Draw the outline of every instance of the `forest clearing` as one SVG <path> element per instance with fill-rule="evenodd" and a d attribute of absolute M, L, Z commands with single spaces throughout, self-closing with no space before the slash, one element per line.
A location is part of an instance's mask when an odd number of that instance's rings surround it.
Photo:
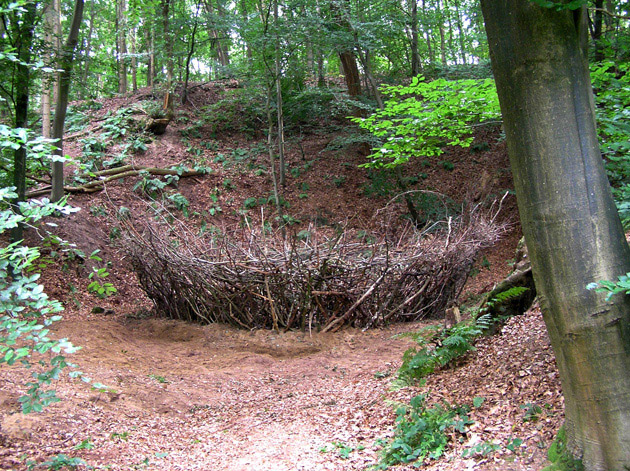
<path fill-rule="evenodd" d="M 627 2 L 514 0 L 347 1 L 153 0 L 146 1 L 20 0 L 0 7 L 0 470 L 386 470 L 625 470 L 630 466 L 630 251 L 626 234 L 630 225 L 630 136 L 629 11 Z"/>

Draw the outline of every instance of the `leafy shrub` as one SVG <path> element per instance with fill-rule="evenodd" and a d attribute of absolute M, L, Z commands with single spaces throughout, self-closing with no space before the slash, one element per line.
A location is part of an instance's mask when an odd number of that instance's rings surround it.
<path fill-rule="evenodd" d="M 384 95 L 389 96 L 384 109 L 376 112 L 367 118 L 352 118 L 361 128 L 366 130 L 382 141 L 382 145 L 368 157 L 372 160 L 364 166 L 371 167 L 394 167 L 408 161 L 413 156 L 435 156 L 443 154 L 445 145 L 458 145 L 467 148 L 473 141 L 471 125 L 487 121 L 500 119 L 500 110 L 494 81 L 490 79 L 447 80 L 441 79 L 426 82 L 423 77 L 415 77 L 410 85 L 383 87 Z"/>
<path fill-rule="evenodd" d="M 450 436 L 456 433 L 464 433 L 466 426 L 472 423 L 468 416 L 469 407 L 452 407 L 447 404 L 441 405 L 437 404 L 430 408 L 426 406 L 426 395 L 422 394 L 412 398 L 409 405 L 402 405 L 396 411 L 394 438 L 390 442 L 384 443 L 384 447 L 381 452 L 381 459 L 375 469 L 384 469 L 397 464 L 417 461 L 420 466 L 425 459 L 438 459 L 444 454 L 448 446 Z"/>
<path fill-rule="evenodd" d="M 61 371 L 69 365 L 62 353 L 69 354 L 78 350 L 66 339 L 54 339 L 49 336 L 49 326 L 62 318 L 57 313 L 64 310 L 60 303 L 49 298 L 44 291 L 43 285 L 37 283 L 40 274 L 34 273 L 40 254 L 39 248 L 12 243 L 0 248 L 0 364 L 5 363 L 9 365 L 20 363 L 27 369 L 40 364 L 40 370 L 33 373 L 33 380 L 27 383 L 27 395 L 20 398 L 23 412 L 40 411 L 47 405 L 58 400 L 52 390 L 44 390 L 44 386 L 59 378 Z M 0 207 L 6 208 L 0 211 L 0 235 L 14 228 L 19 224 L 30 225 L 56 212 L 68 213 L 75 210 L 66 206 L 64 201 L 54 204 L 45 200 L 19 204 L 20 212 L 15 214 L 6 203 L 17 196 L 9 188 L 1 188 L 0 193 Z M 49 360 L 42 358 L 36 361 L 34 359 L 50 352 L 55 353 Z"/>
<path fill-rule="evenodd" d="M 439 326 L 429 326 L 422 329 L 418 332 L 401 334 L 401 337 L 411 337 L 418 345 L 407 350 L 403 356 L 403 362 L 398 372 L 398 379 L 407 384 L 433 373 L 437 368 L 446 366 L 469 351 L 474 350 L 473 342 L 476 337 L 480 336 L 489 325 L 490 320 L 489 316 L 481 316 L 475 320 L 461 323 L 449 328 L 443 328 Z"/>
<path fill-rule="evenodd" d="M 211 137 L 215 138 L 225 134 L 241 132 L 253 137 L 258 133 L 262 123 L 266 123 L 265 100 L 263 91 L 254 87 L 247 87 L 227 91 L 225 97 L 217 102 L 204 108 L 202 118 L 198 125 L 207 129 Z"/>

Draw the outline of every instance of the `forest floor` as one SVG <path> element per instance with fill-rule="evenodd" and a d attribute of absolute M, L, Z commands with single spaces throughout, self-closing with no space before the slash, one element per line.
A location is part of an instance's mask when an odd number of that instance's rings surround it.
<path fill-rule="evenodd" d="M 222 325 L 201 326 L 155 317 L 134 273 L 112 236 L 117 209 L 127 207 L 138 222 L 148 203 L 132 190 L 139 178 L 111 182 L 102 193 L 73 195 L 69 202 L 83 210 L 56 222 L 59 234 L 87 255 L 97 249 L 107 263 L 117 294 L 103 300 L 87 292 L 91 263 L 58 258 L 42 274 L 47 293 L 65 304 L 64 318 L 52 330 L 84 348 L 70 358 L 87 375 L 111 389 L 102 392 L 66 378 L 53 384 L 61 400 L 40 414 L 20 415 L 18 397 L 23 394 L 26 372 L 18 367 L 0 367 L 0 470 L 26 470 L 59 454 L 81 458 L 97 469 L 128 470 L 363 470 L 378 462 L 377 439 L 392 437 L 395 404 L 425 392 L 430 402 L 471 405 L 474 397 L 485 399 L 470 415 L 473 421 L 466 433 L 452 436 L 451 447 L 440 460 L 427 462 L 426 470 L 534 470 L 544 467 L 547 450 L 563 418 L 563 405 L 555 362 L 538 307 L 508 321 L 499 334 L 478 340 L 476 348 L 455 366 L 429 376 L 424 386 L 393 391 L 390 386 L 404 353 L 414 343 L 395 334 L 416 330 L 432 321 L 398 324 L 366 331 L 348 328 L 336 333 L 245 331 Z M 221 229 L 239 224 L 245 199 L 270 195 L 269 175 L 264 171 L 263 135 L 257 128 L 225 132 L 192 126 L 206 106 L 220 99 L 227 84 L 208 84 L 193 89 L 191 104 L 180 108 L 165 134 L 154 138 L 144 153 L 128 157 L 137 165 L 166 167 L 180 163 L 209 165 L 215 170 L 210 175 L 180 179 L 178 191 L 190 201 L 190 226 L 200 227 L 209 208 L 215 208 L 212 224 Z M 333 120 L 292 132 L 287 155 L 290 170 L 285 194 L 296 229 L 315 227 L 376 231 L 383 221 L 375 218 L 375 209 L 387 206 L 390 196 L 369 191 L 375 186 L 367 171 L 356 166 L 365 161 L 366 149 L 358 145 L 337 146 L 334 141 L 348 136 L 349 126 Z M 412 163 L 407 172 L 420 176 L 414 188 L 439 191 L 455 201 L 490 201 L 512 187 L 505 149 L 496 128 L 477 133 L 478 153 L 452 147 L 435 160 Z M 481 255 L 459 301 L 471 303 L 509 273 L 519 232 L 514 197 L 508 196 L 500 219 L 512 226 L 501 241 Z M 96 137 L 106 114 L 150 98 L 145 90 L 133 95 L 107 100 L 86 125 Z M 82 152 L 79 139 L 69 139 L 65 152 L 77 158 Z M 266 216 L 260 207 L 250 212 L 252 225 L 273 214 L 270 205 Z M 524 441 L 514 452 L 507 447 L 516 438 Z M 464 459 L 461 453 L 474 447 L 480 452 Z M 121 151 L 121 142 L 107 149 L 112 156 Z M 395 202 L 393 210 L 404 213 L 404 206 Z"/>

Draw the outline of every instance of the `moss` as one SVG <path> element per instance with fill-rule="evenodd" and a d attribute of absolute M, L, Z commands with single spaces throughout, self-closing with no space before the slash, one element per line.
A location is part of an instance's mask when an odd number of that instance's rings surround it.
<path fill-rule="evenodd" d="M 581 460 L 576 460 L 566 448 L 566 431 L 564 427 L 561 427 L 554 441 L 548 451 L 548 458 L 553 464 L 544 468 L 542 471 L 584 471 L 584 467 Z"/>

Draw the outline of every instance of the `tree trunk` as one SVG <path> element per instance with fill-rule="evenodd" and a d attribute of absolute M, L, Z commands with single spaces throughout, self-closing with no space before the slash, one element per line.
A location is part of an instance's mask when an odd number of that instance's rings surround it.
<path fill-rule="evenodd" d="M 127 54 L 126 37 L 127 31 L 126 22 L 126 0 L 116 0 L 116 28 L 117 40 L 116 44 L 117 48 L 118 76 L 118 94 L 125 94 L 127 91 Z"/>
<path fill-rule="evenodd" d="M 414 77 L 420 74 L 420 59 L 418 47 L 418 0 L 410 0 L 411 2 L 410 31 L 411 29 L 411 76 Z"/>
<path fill-rule="evenodd" d="M 586 28 L 585 11 L 544 9 L 527 0 L 482 0 L 493 69 L 498 89 L 523 230 L 528 247 L 542 309 L 560 373 L 565 398 L 567 439 L 570 452 L 582 460 L 587 470 L 630 470 L 630 296 L 618 295 L 607 303 L 604 295 L 586 290 L 587 283 L 603 279 L 612 280 L 630 271 L 630 254 L 611 194 L 599 149 L 594 121 L 594 107 L 585 48 Z"/>
<path fill-rule="evenodd" d="M 196 42 L 196 35 L 198 27 L 198 16 L 195 16 L 194 21 L 188 52 L 186 59 L 185 72 L 185 77 L 183 91 L 182 95 L 181 102 L 184 106 L 188 100 L 188 86 L 190 71 L 190 65 L 195 48 Z M 200 5 L 198 2 L 195 11 L 196 15 L 199 15 Z"/>
<path fill-rule="evenodd" d="M 274 0 L 274 22 L 276 38 L 275 39 L 275 54 L 274 61 L 275 75 L 276 93 L 278 141 L 279 173 L 279 182 L 280 186 L 284 187 L 286 182 L 285 143 L 283 104 L 282 84 L 281 80 L 282 76 L 280 41 L 278 30 L 279 24 L 279 11 L 278 0 Z"/>
<path fill-rule="evenodd" d="M 435 62 L 435 56 L 432 45 L 432 41 L 430 33 L 426 27 L 426 24 L 424 24 L 425 33 L 424 34 L 427 46 L 429 58 L 429 62 L 432 66 Z M 426 0 L 423 0 L 423 18 L 427 19 L 427 13 Z"/>
<path fill-rule="evenodd" d="M 137 55 L 136 44 L 137 40 L 136 36 L 137 32 L 135 27 L 132 27 L 130 36 L 131 42 L 131 62 L 130 62 L 132 81 L 132 89 L 134 92 L 138 90 L 137 79 Z"/>
<path fill-rule="evenodd" d="M 149 49 L 148 55 L 149 61 L 147 69 L 147 76 L 146 80 L 147 86 L 152 88 L 154 84 L 155 70 L 155 57 L 154 40 L 155 36 L 153 27 L 146 30 L 146 38 Z"/>
<path fill-rule="evenodd" d="M 465 34 L 463 26 L 461 9 L 460 0 L 454 0 L 454 4 L 456 11 L 455 10 L 456 16 L 456 21 L 458 32 L 458 37 L 460 49 L 460 53 L 462 60 L 462 64 L 466 65 L 467 62 L 466 57 L 465 43 L 464 42 L 465 38 Z"/>
<path fill-rule="evenodd" d="M 438 25 L 440 37 L 440 42 L 441 62 L 443 67 L 447 67 L 446 50 L 446 45 L 444 24 L 444 20 L 442 12 L 442 8 L 440 4 L 439 0 L 438 0 L 437 4 L 438 11 L 439 25 Z"/>
<path fill-rule="evenodd" d="M 56 56 L 59 51 L 59 38 L 57 34 L 58 29 L 57 25 L 60 20 L 58 8 L 58 0 L 51 0 L 46 6 L 44 10 L 44 41 L 46 49 L 44 55 L 46 65 L 54 70 L 55 66 Z M 41 100 L 42 122 L 42 136 L 46 138 L 51 138 L 51 122 L 52 116 L 51 107 L 53 100 L 53 91 L 55 87 L 55 72 L 46 73 L 42 73 L 42 91 Z"/>
<path fill-rule="evenodd" d="M 173 38 L 170 29 L 170 10 L 173 0 L 162 0 L 162 22 L 166 59 L 167 79 L 166 83 L 167 93 L 172 92 L 174 73 L 173 50 Z"/>
<path fill-rule="evenodd" d="M 63 185 L 64 181 L 64 166 L 62 158 L 63 156 L 63 133 L 69 95 L 69 91 L 74 51 L 77 44 L 80 26 L 82 20 L 84 4 L 84 0 L 76 0 L 70 31 L 66 43 L 63 47 L 59 60 L 58 100 L 57 100 L 53 125 L 53 138 L 57 140 L 56 145 L 57 149 L 53 153 L 53 158 L 57 157 L 52 164 L 52 185 L 51 200 L 55 202 L 62 198 L 64 193 Z"/>
<path fill-rule="evenodd" d="M 90 59 L 93 32 L 94 28 L 95 10 L 94 2 L 90 2 L 89 28 L 88 32 L 86 45 L 84 53 L 85 61 L 82 75 L 83 79 L 83 85 L 87 86 L 89 74 L 89 69 L 91 58 Z"/>
<path fill-rule="evenodd" d="M 357 96 L 361 95 L 361 85 L 360 76 L 355 56 L 351 50 L 349 51 L 344 51 L 339 53 L 339 56 L 343 73 L 348 90 L 348 94 L 351 96 Z"/>
<path fill-rule="evenodd" d="M 603 21 L 603 14 L 604 0 L 595 0 L 595 8 L 594 17 L 592 23 L 591 32 L 591 36 L 594 44 L 595 52 L 594 59 L 596 62 L 600 62 L 604 60 L 604 53 L 601 41 Z"/>
<path fill-rule="evenodd" d="M 26 11 L 18 27 L 17 18 L 15 18 L 15 30 L 19 34 L 14 43 L 17 56 L 20 62 L 16 64 L 14 81 L 15 87 L 15 128 L 28 128 L 28 111 L 29 97 L 30 69 L 28 65 L 31 61 L 31 50 L 36 19 L 36 6 L 33 2 L 25 5 Z M 13 184 L 16 188 L 17 198 L 16 204 L 26 199 L 26 162 L 27 156 L 26 147 L 23 145 L 14 151 L 14 163 Z M 23 240 L 23 227 L 20 223 L 16 228 L 11 231 L 11 241 L 16 242 Z"/>

